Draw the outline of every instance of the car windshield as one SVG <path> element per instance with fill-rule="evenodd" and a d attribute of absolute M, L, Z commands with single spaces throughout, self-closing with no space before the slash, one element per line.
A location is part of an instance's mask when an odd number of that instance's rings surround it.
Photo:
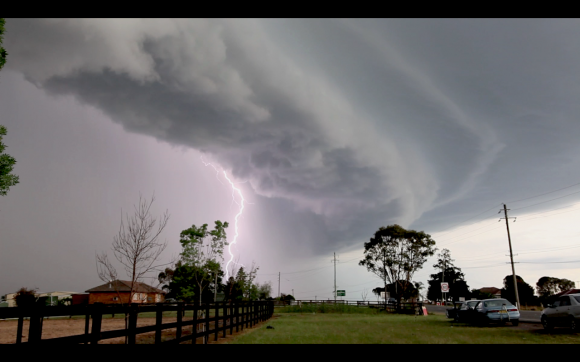
<path fill-rule="evenodd" d="M 580 296 L 574 296 L 575 300 L 580 303 Z"/>
<path fill-rule="evenodd" d="M 508 307 L 512 306 L 511 303 L 506 300 L 501 300 L 503 299 L 498 300 L 488 301 L 484 302 L 484 307 L 502 307 L 505 303 L 506 307 Z"/>

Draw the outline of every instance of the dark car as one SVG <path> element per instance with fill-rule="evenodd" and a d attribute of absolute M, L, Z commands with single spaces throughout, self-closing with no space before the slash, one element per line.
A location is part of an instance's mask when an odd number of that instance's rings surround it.
<path fill-rule="evenodd" d="M 461 302 L 455 302 L 454 304 L 454 308 L 450 308 L 446 310 L 446 314 L 447 318 L 453 319 L 456 321 L 460 321 L 461 317 L 460 318 L 460 314 L 467 310 L 468 310 L 469 307 L 473 307 L 480 301 L 478 300 L 469 300 L 471 301 Z"/>
<path fill-rule="evenodd" d="M 457 313 L 457 311 L 467 302 L 454 302 L 453 308 L 450 308 L 446 309 L 446 314 L 447 318 L 454 319 Z"/>
<path fill-rule="evenodd" d="M 541 314 L 541 319 L 543 326 L 546 330 L 550 330 L 555 326 L 570 327 L 573 331 L 577 331 L 579 328 L 578 324 L 580 320 L 580 293 L 578 294 L 572 294 L 561 296 L 552 304 L 548 304 Z"/>
<path fill-rule="evenodd" d="M 502 324 L 509 322 L 516 327 L 519 323 L 520 315 L 518 308 L 506 299 L 498 298 L 480 300 L 473 306 L 467 305 L 466 310 L 460 310 L 458 314 L 458 321 L 462 321 L 475 323 L 486 324 L 490 322 L 498 322 Z"/>

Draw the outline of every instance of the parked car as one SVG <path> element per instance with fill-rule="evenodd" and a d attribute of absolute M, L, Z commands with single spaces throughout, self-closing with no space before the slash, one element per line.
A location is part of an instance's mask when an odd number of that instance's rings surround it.
<path fill-rule="evenodd" d="M 469 301 L 462 301 L 454 302 L 454 306 L 453 308 L 449 308 L 446 310 L 446 314 L 447 318 L 453 319 L 456 321 L 460 321 L 461 318 L 460 318 L 459 314 L 464 311 L 468 310 L 468 307 L 473 307 L 480 301 L 478 300 L 471 300 Z"/>
<path fill-rule="evenodd" d="M 480 301 L 481 300 L 468 300 L 470 301 L 463 302 L 459 305 L 457 306 L 457 310 L 453 313 L 449 313 L 452 314 L 455 322 L 459 322 L 470 319 L 469 318 L 469 311 L 475 307 Z"/>
<path fill-rule="evenodd" d="M 453 308 L 450 308 L 446 309 L 446 314 L 447 318 L 454 319 L 456 315 L 458 310 L 466 303 L 464 302 L 455 302 Z"/>
<path fill-rule="evenodd" d="M 468 322 L 486 324 L 490 322 L 495 322 L 504 323 L 509 322 L 516 327 L 519 323 L 520 315 L 518 308 L 506 299 L 496 298 L 476 301 L 475 305 L 466 304 L 466 309 L 458 311 L 458 320 Z"/>
<path fill-rule="evenodd" d="M 393 304 L 393 305 L 397 303 L 396 299 L 394 298 L 388 298 L 386 302 L 388 304 Z"/>
<path fill-rule="evenodd" d="M 572 294 L 561 296 L 552 304 L 548 304 L 541 314 L 541 321 L 544 329 L 549 330 L 556 326 L 570 327 L 572 330 L 576 331 L 580 329 L 578 325 L 580 320 L 580 293 L 576 294 Z"/>

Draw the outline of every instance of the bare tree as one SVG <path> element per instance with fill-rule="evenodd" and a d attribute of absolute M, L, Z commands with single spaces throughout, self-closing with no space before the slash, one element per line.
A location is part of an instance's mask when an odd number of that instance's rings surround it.
<path fill-rule="evenodd" d="M 368 290 L 366 289 L 364 289 L 361 293 L 362 301 L 365 302 L 367 301 L 368 294 Z"/>
<path fill-rule="evenodd" d="M 129 303 L 137 300 L 144 302 L 147 297 L 146 293 L 137 293 L 137 286 L 147 274 L 156 270 L 161 265 L 154 265 L 167 246 L 167 242 L 160 243 L 158 240 L 169 219 L 169 215 L 167 209 L 158 221 L 151 214 L 151 206 L 155 199 L 154 194 L 148 203 L 140 194 L 139 204 L 134 206 L 135 212 L 133 216 L 125 215 L 125 219 L 121 218 L 121 223 L 118 234 L 114 237 L 112 247 L 114 256 L 124 267 L 127 275 L 130 279 Z M 118 275 L 117 271 L 110 261 L 106 252 L 96 256 L 97 274 L 102 281 L 112 283 L 118 296 L 119 302 L 123 305 L 118 286 Z M 125 315 L 125 323 L 127 328 L 127 315 Z M 154 227 L 158 223 L 157 229 Z"/>

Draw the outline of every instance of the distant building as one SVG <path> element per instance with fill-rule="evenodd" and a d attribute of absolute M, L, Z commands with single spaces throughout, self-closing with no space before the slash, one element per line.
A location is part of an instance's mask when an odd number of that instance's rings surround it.
<path fill-rule="evenodd" d="M 97 302 L 105 304 L 114 304 L 121 303 L 125 304 L 132 303 L 154 303 L 163 302 L 165 299 L 165 292 L 161 290 L 140 282 L 136 282 L 133 298 L 133 300 L 130 300 L 131 283 L 130 281 L 115 280 L 90 289 L 84 292 L 89 293 L 88 303 L 92 304 Z"/>
<path fill-rule="evenodd" d="M 58 301 L 59 300 L 67 298 L 72 298 L 72 295 L 77 293 L 76 292 L 64 291 L 55 291 L 51 292 L 45 292 L 35 293 L 35 297 L 40 301 L 44 300 L 45 305 L 57 305 Z M 10 293 L 6 295 L 5 303 L 6 303 L 8 307 L 15 307 L 17 306 L 14 298 L 17 293 Z"/>

